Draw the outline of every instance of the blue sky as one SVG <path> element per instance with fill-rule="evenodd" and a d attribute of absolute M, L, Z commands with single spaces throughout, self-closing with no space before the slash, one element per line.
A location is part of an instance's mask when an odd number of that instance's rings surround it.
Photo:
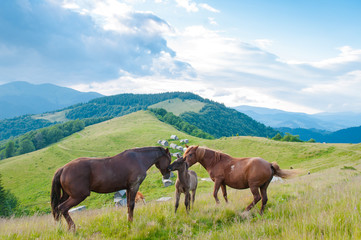
<path fill-rule="evenodd" d="M 310 113 L 350 111 L 361 112 L 361 46 L 361 2 L 354 0 L 345 1 L 305 0 L 301 1 L 237 0 L 228 1 L 204 0 L 102 0 L 5 0 L 0 2 L 0 84 L 16 81 L 27 81 L 33 83 L 51 83 L 84 91 L 94 91 L 107 95 L 129 92 L 136 93 L 152 93 L 170 91 L 190 91 L 230 106 L 247 105 Z"/>

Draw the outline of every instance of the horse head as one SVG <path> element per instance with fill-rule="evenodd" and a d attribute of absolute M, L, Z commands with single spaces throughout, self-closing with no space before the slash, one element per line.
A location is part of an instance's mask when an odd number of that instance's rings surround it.
<path fill-rule="evenodd" d="M 197 156 L 197 150 L 199 146 L 190 146 L 190 148 L 189 146 L 183 155 L 183 158 L 185 162 L 189 165 L 189 167 L 193 165 L 198 161 Z"/>
<path fill-rule="evenodd" d="M 158 159 L 158 160 L 155 165 L 160 171 L 163 176 L 164 179 L 169 179 L 170 177 L 170 171 L 168 168 L 171 162 L 171 156 L 168 148 L 164 149 L 165 148 L 161 148 L 162 150 L 162 154 Z"/>
<path fill-rule="evenodd" d="M 179 156 L 178 157 L 171 165 L 169 165 L 168 169 L 171 171 L 180 170 L 184 170 L 182 169 L 187 170 L 188 168 L 188 164 L 186 163 L 184 158 Z"/>

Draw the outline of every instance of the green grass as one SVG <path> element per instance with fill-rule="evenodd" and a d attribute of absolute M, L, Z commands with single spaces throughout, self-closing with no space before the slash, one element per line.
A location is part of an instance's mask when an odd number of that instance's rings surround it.
<path fill-rule="evenodd" d="M 280 142 L 258 137 L 234 137 L 211 140 L 199 139 L 177 131 L 172 127 L 159 121 L 150 114 L 142 111 L 91 126 L 43 150 L 0 161 L 0 170 L 4 186 L 18 197 L 22 206 L 32 212 L 39 212 L 33 216 L 7 219 L 0 219 L 0 239 L 170 239 L 218 239 L 222 238 L 237 239 L 361 239 L 359 227 L 361 206 L 359 199 L 361 192 L 359 185 L 361 178 L 361 144 L 329 144 Z M 88 206 L 86 211 L 72 214 L 78 229 L 76 233 L 68 233 L 64 222 L 59 226 L 55 224 L 51 216 L 43 213 L 50 212 L 50 185 L 55 170 L 71 160 L 83 156 L 95 157 L 102 156 L 111 156 L 129 148 L 147 146 L 155 146 L 158 139 L 168 139 L 171 134 L 176 134 L 181 138 L 190 138 L 190 143 L 217 149 L 234 156 L 260 156 L 271 162 L 276 160 L 282 168 L 300 168 L 309 173 L 282 183 L 271 183 L 268 191 L 269 199 L 264 216 L 259 216 L 259 204 L 247 215 L 243 211 L 253 198 L 249 190 L 235 190 L 228 188 L 230 204 L 225 204 L 220 193 L 221 205 L 216 205 L 212 196 L 213 182 L 199 181 L 194 209 L 187 216 L 183 203 L 183 196 L 176 216 L 174 212 L 174 199 L 165 203 L 159 203 L 154 200 L 163 196 L 174 197 L 174 186 L 163 188 L 161 181 L 161 175 L 155 167 L 149 169 L 147 177 L 139 189 L 145 195 L 148 205 L 137 204 L 133 224 L 127 223 L 126 208 L 113 208 L 113 194 L 93 194 L 80 205 Z M 196 171 L 199 177 L 209 177 L 207 173 L 198 163 L 190 168 Z"/>
<path fill-rule="evenodd" d="M 189 215 L 186 214 L 183 199 L 177 213 L 174 215 L 174 200 L 163 203 L 152 201 L 146 205 L 137 204 L 135 210 L 134 223 L 128 224 L 126 214 L 126 208 L 105 207 L 101 209 L 91 210 L 71 214 L 78 227 L 76 233 L 67 232 L 64 220 L 61 225 L 57 225 L 49 215 L 0 220 L 0 239 L 7 239 L 165 239 L 323 239 L 361 239 L 361 233 L 359 228 L 361 204 L 358 198 L 361 192 L 359 185 L 361 175 L 359 171 L 342 171 L 338 168 L 331 168 L 311 175 L 306 175 L 281 183 L 272 183 L 269 189 L 269 200 L 264 216 L 258 214 L 259 204 L 247 214 L 242 211 L 252 199 L 250 190 L 229 190 L 229 203 L 225 204 L 222 198 L 221 204 L 216 205 L 210 191 L 206 193 L 197 194 L 195 204 Z M 360 169 L 361 165 L 356 165 L 356 169 Z"/>
<path fill-rule="evenodd" d="M 130 148 L 148 146 L 157 146 L 158 139 L 168 139 L 172 134 L 176 134 L 181 138 L 188 138 L 193 143 L 202 141 L 203 140 L 181 133 L 170 126 L 161 122 L 150 114 L 142 111 L 119 118 L 114 119 L 85 128 L 84 130 L 64 139 L 60 142 L 38 151 L 0 161 L 0 170 L 4 187 L 8 189 L 18 197 L 22 208 L 26 208 L 31 212 L 50 212 L 50 206 L 49 204 L 51 183 L 53 175 L 57 169 L 70 161 L 79 157 L 97 157 L 112 156 Z M 159 193 L 151 188 L 156 187 L 162 189 L 161 174 L 154 166 L 148 171 L 148 176 L 145 181 L 150 183 L 141 185 L 141 192 L 144 185 L 144 192 L 149 200 L 159 197 L 164 194 L 171 194 L 171 189 L 164 189 Z M 82 203 L 91 208 L 99 208 L 99 206 L 113 204 L 113 194 L 100 194 L 92 193 L 90 197 Z"/>
<path fill-rule="evenodd" d="M 199 113 L 200 110 L 204 107 L 205 103 L 195 100 L 182 100 L 178 98 L 168 100 L 149 106 L 149 108 L 162 108 L 166 110 L 167 112 L 171 112 L 175 115 L 178 116 L 183 113 L 186 112 L 192 112 Z"/>

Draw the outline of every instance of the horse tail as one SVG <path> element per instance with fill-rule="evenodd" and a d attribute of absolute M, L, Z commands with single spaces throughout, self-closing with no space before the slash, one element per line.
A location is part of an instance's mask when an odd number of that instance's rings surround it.
<path fill-rule="evenodd" d="M 63 168 L 61 168 L 57 170 L 54 176 L 52 181 L 51 198 L 51 203 L 52 213 L 54 217 L 55 220 L 58 221 L 60 217 L 60 212 L 58 208 L 58 207 L 60 200 L 62 187 L 60 183 L 60 177 L 63 171 Z"/>
<path fill-rule="evenodd" d="M 275 162 L 272 162 L 271 165 L 271 167 L 274 173 L 273 175 L 283 178 L 291 178 L 296 176 L 300 173 L 299 171 L 295 169 L 291 170 L 280 169 L 279 165 Z"/>

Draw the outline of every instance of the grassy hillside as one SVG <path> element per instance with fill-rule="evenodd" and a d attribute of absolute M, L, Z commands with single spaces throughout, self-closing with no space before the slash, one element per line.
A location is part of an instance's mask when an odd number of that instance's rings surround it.
<path fill-rule="evenodd" d="M 177 98 L 173 99 L 172 99 L 161 102 L 158 103 L 150 106 L 147 108 L 162 108 L 166 110 L 167 112 L 171 112 L 175 115 L 178 116 L 181 114 L 185 112 L 192 112 L 199 113 L 199 112 L 205 105 L 205 103 L 197 100 L 184 100 Z"/>
<path fill-rule="evenodd" d="M 184 134 L 176 130 L 172 127 L 161 122 L 151 115 L 142 111 L 119 118 L 118 118 L 85 128 L 84 130 L 69 137 L 60 142 L 38 151 L 0 161 L 0 170 L 5 188 L 11 190 L 19 199 L 23 207 L 33 211 L 50 212 L 49 203 L 50 186 L 53 175 L 57 168 L 74 159 L 80 157 L 93 157 L 112 156 L 130 148 L 148 146 L 156 146 L 159 139 L 169 139 L 171 134 L 176 134 L 182 138 L 187 138 L 194 142 L 199 142 L 199 140 Z M 103 204 L 105 199 L 105 203 L 112 203 L 113 194 L 105 195 L 95 196 L 98 194 L 92 194 L 87 205 L 96 206 L 100 203 Z M 156 179 L 157 186 L 162 187 L 161 176 L 158 170 L 152 169 L 150 172 L 149 180 Z M 92 199 L 96 199 L 94 203 Z"/>
<path fill-rule="evenodd" d="M 141 110 L 145 110 L 148 106 L 167 100 L 177 98 L 184 100 L 196 100 L 202 102 L 212 102 L 192 93 L 180 92 L 167 92 L 169 93 L 149 94 L 122 94 L 95 99 L 86 103 L 76 104 L 64 109 L 48 113 L 35 115 L 26 115 L 10 119 L 0 120 L 0 141 L 6 139 L 20 135 L 30 131 L 48 126 L 56 123 L 57 122 L 62 122 L 72 120 L 88 118 L 117 117 L 129 114 Z"/>
<path fill-rule="evenodd" d="M 220 206 L 215 205 L 212 193 L 213 183 L 200 180 L 194 210 L 187 216 L 184 209 L 184 204 L 180 206 L 178 213 L 174 215 L 173 201 L 159 204 L 153 200 L 163 196 L 174 196 L 174 187 L 163 188 L 161 181 L 161 175 L 155 167 L 151 168 L 140 189 L 148 201 L 147 205 L 138 204 L 135 210 L 134 224 L 130 225 L 126 222 L 126 208 L 113 209 L 113 194 L 94 194 L 81 204 L 91 209 L 81 213 L 73 214 L 75 222 L 81 226 L 75 234 L 67 233 L 65 226 L 58 228 L 49 215 L 0 220 L 0 239 L 91 239 L 117 239 L 121 238 L 136 239 L 185 239 L 189 238 L 202 239 L 216 239 L 228 237 L 232 239 L 246 238 L 251 239 L 265 238 L 270 239 L 324 239 L 361 238 L 361 233 L 357 225 L 360 221 L 361 204 L 358 199 L 361 190 L 358 186 L 361 179 L 361 145 L 343 144 L 323 144 L 279 142 L 257 137 L 233 137 L 214 140 L 206 140 L 188 136 L 161 122 L 146 112 L 141 111 L 88 127 L 56 144 L 36 152 L 0 161 L 0 170 L 4 186 L 17 196 L 22 205 L 30 211 L 50 212 L 49 200 L 51 180 L 56 169 L 71 160 L 81 156 L 97 157 L 114 155 L 128 148 L 156 145 L 156 140 L 169 138 L 171 134 L 176 134 L 181 138 L 189 138 L 192 144 L 198 144 L 222 151 L 234 156 L 260 156 L 269 161 L 277 161 L 282 168 L 301 168 L 312 173 L 281 183 L 272 183 L 269 189 L 269 201 L 264 216 L 258 216 L 259 205 L 247 215 L 242 212 L 253 197 L 249 190 L 239 191 L 229 189 L 230 204 L 225 204 L 222 198 Z M 200 178 L 209 176 L 200 165 L 194 165 L 191 169 L 195 170 Z M 95 209 L 103 206 L 102 210 Z"/>
<path fill-rule="evenodd" d="M 66 118 L 66 113 L 70 111 L 71 110 L 63 110 L 61 111 L 53 112 L 41 114 L 35 115 L 32 116 L 33 119 L 43 119 L 52 122 L 65 122 L 69 120 L 69 119 Z"/>

